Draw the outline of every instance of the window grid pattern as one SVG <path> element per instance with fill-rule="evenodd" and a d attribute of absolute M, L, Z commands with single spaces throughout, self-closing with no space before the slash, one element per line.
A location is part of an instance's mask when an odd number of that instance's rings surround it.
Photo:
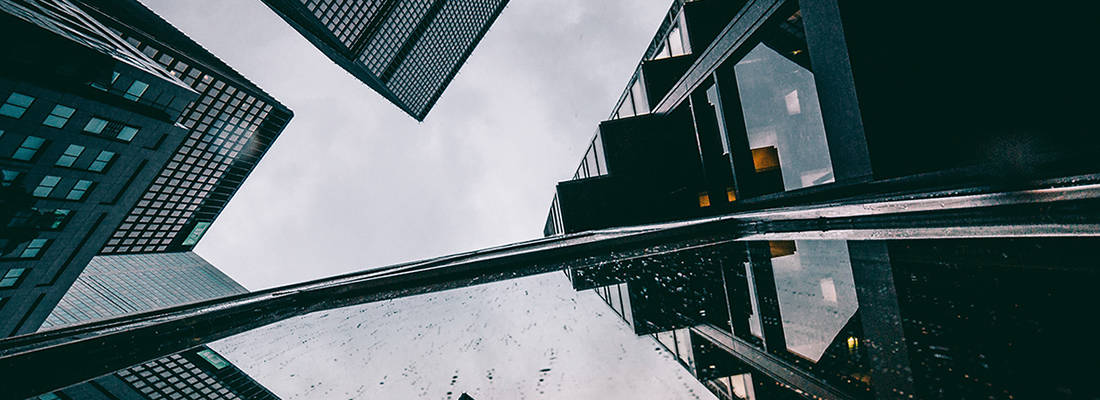
<path fill-rule="evenodd" d="M 77 323 L 102 319 L 248 292 L 244 288 L 197 255 L 190 252 L 177 253 L 131 254 L 124 255 L 95 256 L 44 322 L 40 330 L 49 329 Z"/>
<path fill-rule="evenodd" d="M 354 46 L 355 42 L 378 12 L 383 2 L 382 0 L 301 0 L 302 3 L 314 16 L 324 26 L 345 46 L 350 49 Z"/>
<path fill-rule="evenodd" d="M 260 386 L 235 367 L 221 371 L 216 370 L 207 362 L 195 354 L 195 349 L 141 364 L 114 374 L 150 400 L 171 399 L 254 399 L 259 400 L 278 399 L 274 395 Z M 199 351 L 210 351 L 208 347 L 202 346 Z"/>
<path fill-rule="evenodd" d="M 467 50 L 479 40 L 481 31 L 493 18 L 502 0 L 457 0 L 447 2 L 438 15 L 430 24 L 423 36 L 402 63 L 387 83 L 393 93 L 412 109 L 419 113 L 427 107 L 448 82 L 452 71 L 465 61 L 464 56 Z"/>
<path fill-rule="evenodd" d="M 248 151 L 251 138 L 272 111 L 272 105 L 214 75 L 175 58 L 136 38 L 122 34 L 125 40 L 200 93 L 199 99 L 186 107 L 180 117 L 180 123 L 188 129 L 188 136 L 108 241 L 100 254 L 115 254 L 165 251 L 183 229 L 195 218 L 196 212 L 221 180 L 231 165 L 243 151 Z"/>
<path fill-rule="evenodd" d="M 405 41 L 412 35 L 413 31 L 428 11 L 433 1 L 399 1 L 392 11 L 380 25 L 377 33 L 369 39 L 364 51 L 358 61 L 363 64 L 376 76 L 381 76 L 387 67 L 394 59 Z"/>

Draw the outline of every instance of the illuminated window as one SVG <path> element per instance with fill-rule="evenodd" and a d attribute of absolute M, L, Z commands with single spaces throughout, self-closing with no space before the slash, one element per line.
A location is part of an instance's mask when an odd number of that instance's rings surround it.
<path fill-rule="evenodd" d="M 43 198 L 48 197 L 56 186 L 60 181 L 60 177 L 54 176 L 44 176 L 40 183 L 36 188 L 33 193 L 34 196 Z"/>
<path fill-rule="evenodd" d="M 98 118 L 92 117 L 86 125 L 82 131 L 95 134 L 101 133 L 107 125 L 108 121 Z"/>
<path fill-rule="evenodd" d="M 130 100 L 134 101 L 138 101 L 147 89 L 149 85 L 141 81 L 135 80 L 130 87 L 126 92 L 123 97 Z"/>
<path fill-rule="evenodd" d="M 71 144 L 59 158 L 55 164 L 55 165 L 65 167 L 71 167 L 79 157 L 85 149 L 86 147 L 74 144 Z"/>
<path fill-rule="evenodd" d="M 699 193 L 698 197 L 699 207 L 702 208 L 709 207 L 711 204 L 709 194 L 705 192 L 701 192 L 703 193 Z"/>
<path fill-rule="evenodd" d="M 104 171 L 113 159 L 116 153 L 109 151 L 101 151 L 100 153 L 88 168 L 91 171 L 96 172 L 100 172 Z"/>
<path fill-rule="evenodd" d="M 58 128 L 63 128 L 75 111 L 73 108 L 58 104 L 44 120 L 42 125 Z"/>
<path fill-rule="evenodd" d="M 731 187 L 727 187 L 727 198 L 728 202 L 734 202 L 737 198 L 735 189 Z"/>
<path fill-rule="evenodd" d="M 22 143 L 12 156 L 13 159 L 27 161 L 31 161 L 45 142 L 45 139 L 34 136 L 28 136 Z"/>
<path fill-rule="evenodd" d="M 33 102 L 36 98 L 19 93 L 13 92 L 8 98 L 3 105 L 0 105 L 0 115 L 2 115 L 13 118 L 21 118 L 27 109 Z"/>
<path fill-rule="evenodd" d="M 130 126 L 124 126 L 122 128 L 117 136 L 118 139 L 129 142 L 135 137 L 139 130 L 138 128 Z"/>
<path fill-rule="evenodd" d="M 24 268 L 12 268 L 7 271 L 0 280 L 0 288 L 6 288 L 15 287 L 16 285 L 22 277 L 26 269 Z"/>
<path fill-rule="evenodd" d="M 92 186 L 93 182 L 89 180 L 79 180 L 69 192 L 66 196 L 66 200 L 79 200 L 83 199 L 86 193 Z"/>

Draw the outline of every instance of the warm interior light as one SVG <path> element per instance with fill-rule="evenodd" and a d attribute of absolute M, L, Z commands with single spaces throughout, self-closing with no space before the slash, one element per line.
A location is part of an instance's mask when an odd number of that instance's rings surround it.
<path fill-rule="evenodd" d="M 751 149 L 755 171 L 758 172 L 763 172 L 778 169 L 780 166 L 777 148 L 773 146 Z"/>
<path fill-rule="evenodd" d="M 771 257 L 774 258 L 795 254 L 796 250 L 795 241 L 769 241 L 769 245 Z"/>
<path fill-rule="evenodd" d="M 698 199 L 699 203 L 699 207 L 702 208 L 708 207 L 711 205 L 709 195 L 705 192 L 699 194 Z"/>
<path fill-rule="evenodd" d="M 847 340 L 848 349 L 850 350 L 854 350 L 858 345 L 858 340 L 855 336 L 850 336 Z"/>
<path fill-rule="evenodd" d="M 732 202 L 736 200 L 736 194 L 734 188 L 731 187 L 727 187 L 727 192 L 726 190 L 728 202 Z"/>

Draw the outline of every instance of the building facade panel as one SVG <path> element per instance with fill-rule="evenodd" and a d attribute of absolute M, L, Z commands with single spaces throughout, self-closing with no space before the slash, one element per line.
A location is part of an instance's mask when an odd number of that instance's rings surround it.
<path fill-rule="evenodd" d="M 385 97 L 418 121 L 424 118 L 507 3 L 507 0 L 443 0 L 421 1 L 397 0 L 358 0 L 336 1 L 301 0 L 265 0 L 266 4 L 282 17 L 336 63 Z"/>

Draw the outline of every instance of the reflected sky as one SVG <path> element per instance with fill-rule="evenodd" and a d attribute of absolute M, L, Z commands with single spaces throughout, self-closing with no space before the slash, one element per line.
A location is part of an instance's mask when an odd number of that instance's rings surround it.
<path fill-rule="evenodd" d="M 671 399 L 712 399 L 712 395 L 648 336 L 637 336 L 590 291 L 575 292 L 563 273 L 550 274 L 316 313 L 272 325 L 210 344 L 221 354 L 283 399 L 346 398 L 426 398 L 457 399 L 464 391 L 475 399 L 570 398 L 626 399 L 650 398 Z"/>

